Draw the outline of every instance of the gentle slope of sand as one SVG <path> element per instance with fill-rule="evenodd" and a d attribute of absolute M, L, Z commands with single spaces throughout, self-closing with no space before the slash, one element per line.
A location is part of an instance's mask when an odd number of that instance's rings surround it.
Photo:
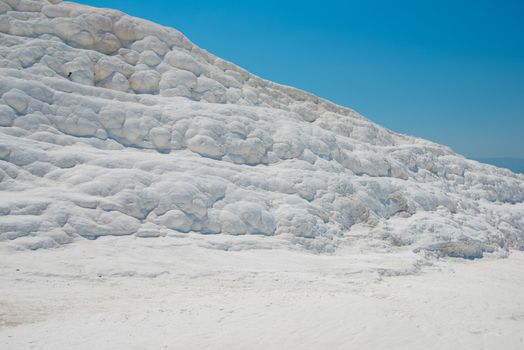
<path fill-rule="evenodd" d="M 181 244 L 174 240 L 128 241 L 121 239 L 74 244 L 61 249 L 32 252 L 2 252 L 0 276 L 0 349 L 328 349 L 520 349 L 524 347 L 524 252 L 514 252 L 506 259 L 488 258 L 474 261 L 446 259 L 412 272 L 414 255 L 400 252 L 395 258 L 390 255 L 324 256 L 284 250 L 252 250 L 232 252 L 203 248 L 191 243 Z"/>

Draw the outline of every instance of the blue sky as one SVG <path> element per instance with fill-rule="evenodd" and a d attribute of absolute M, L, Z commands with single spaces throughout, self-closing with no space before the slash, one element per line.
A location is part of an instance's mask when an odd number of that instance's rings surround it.
<path fill-rule="evenodd" d="M 214 54 L 233 62 L 264 78 L 303 89 L 356 110 L 377 123 L 399 132 L 422 137 L 450 146 L 455 150 L 470 157 L 524 157 L 524 1 L 412 0 L 284 1 L 182 0 L 125 1 L 119 0 L 78 0 L 83 3 L 101 7 L 117 8 L 127 13 L 180 29 L 193 42 Z"/>

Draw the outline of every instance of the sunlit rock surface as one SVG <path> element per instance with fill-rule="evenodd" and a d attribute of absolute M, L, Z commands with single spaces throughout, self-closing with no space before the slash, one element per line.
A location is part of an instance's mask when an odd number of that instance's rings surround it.
<path fill-rule="evenodd" d="M 524 176 L 469 160 L 444 147 L 418 138 L 397 134 L 375 124 L 353 111 L 294 88 L 266 81 L 193 45 L 185 36 L 175 30 L 109 10 L 56 1 L 0 0 L 0 241 L 18 249 L 39 249 L 106 235 L 148 237 L 191 234 L 214 235 L 269 235 L 265 245 L 282 240 L 313 251 L 330 252 L 342 244 L 383 251 L 402 245 L 446 255 L 473 258 L 509 248 L 524 249 Z"/>

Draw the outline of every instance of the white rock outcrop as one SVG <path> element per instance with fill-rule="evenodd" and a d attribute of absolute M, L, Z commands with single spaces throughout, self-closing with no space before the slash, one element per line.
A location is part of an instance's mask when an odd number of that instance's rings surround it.
<path fill-rule="evenodd" d="M 0 1 L 0 242 L 19 248 L 51 247 L 84 238 L 93 239 L 105 235 L 133 235 L 145 237 L 186 234 L 261 235 L 320 251 L 331 251 L 341 243 L 362 244 L 372 250 L 402 245 L 459 256 L 472 246 L 478 252 L 524 247 L 524 176 L 469 160 L 446 147 L 389 131 L 367 120 L 354 111 L 293 88 L 266 81 L 193 45 L 182 33 L 114 11 L 55 1 Z"/>

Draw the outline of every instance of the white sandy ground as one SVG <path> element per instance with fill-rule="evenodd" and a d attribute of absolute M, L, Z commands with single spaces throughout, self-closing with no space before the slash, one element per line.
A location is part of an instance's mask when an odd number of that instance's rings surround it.
<path fill-rule="evenodd" d="M 407 251 L 384 255 L 349 254 L 319 255 L 286 249 L 227 251 L 205 247 L 205 241 L 167 238 L 147 239 L 106 237 L 95 241 L 83 241 L 55 249 L 17 252 L 5 249 L 0 253 L 0 349 L 9 349 L 507 349 L 524 349 L 524 252 L 513 251 L 506 259 L 491 257 L 473 261 L 447 258 L 428 265 L 427 260 Z"/>

